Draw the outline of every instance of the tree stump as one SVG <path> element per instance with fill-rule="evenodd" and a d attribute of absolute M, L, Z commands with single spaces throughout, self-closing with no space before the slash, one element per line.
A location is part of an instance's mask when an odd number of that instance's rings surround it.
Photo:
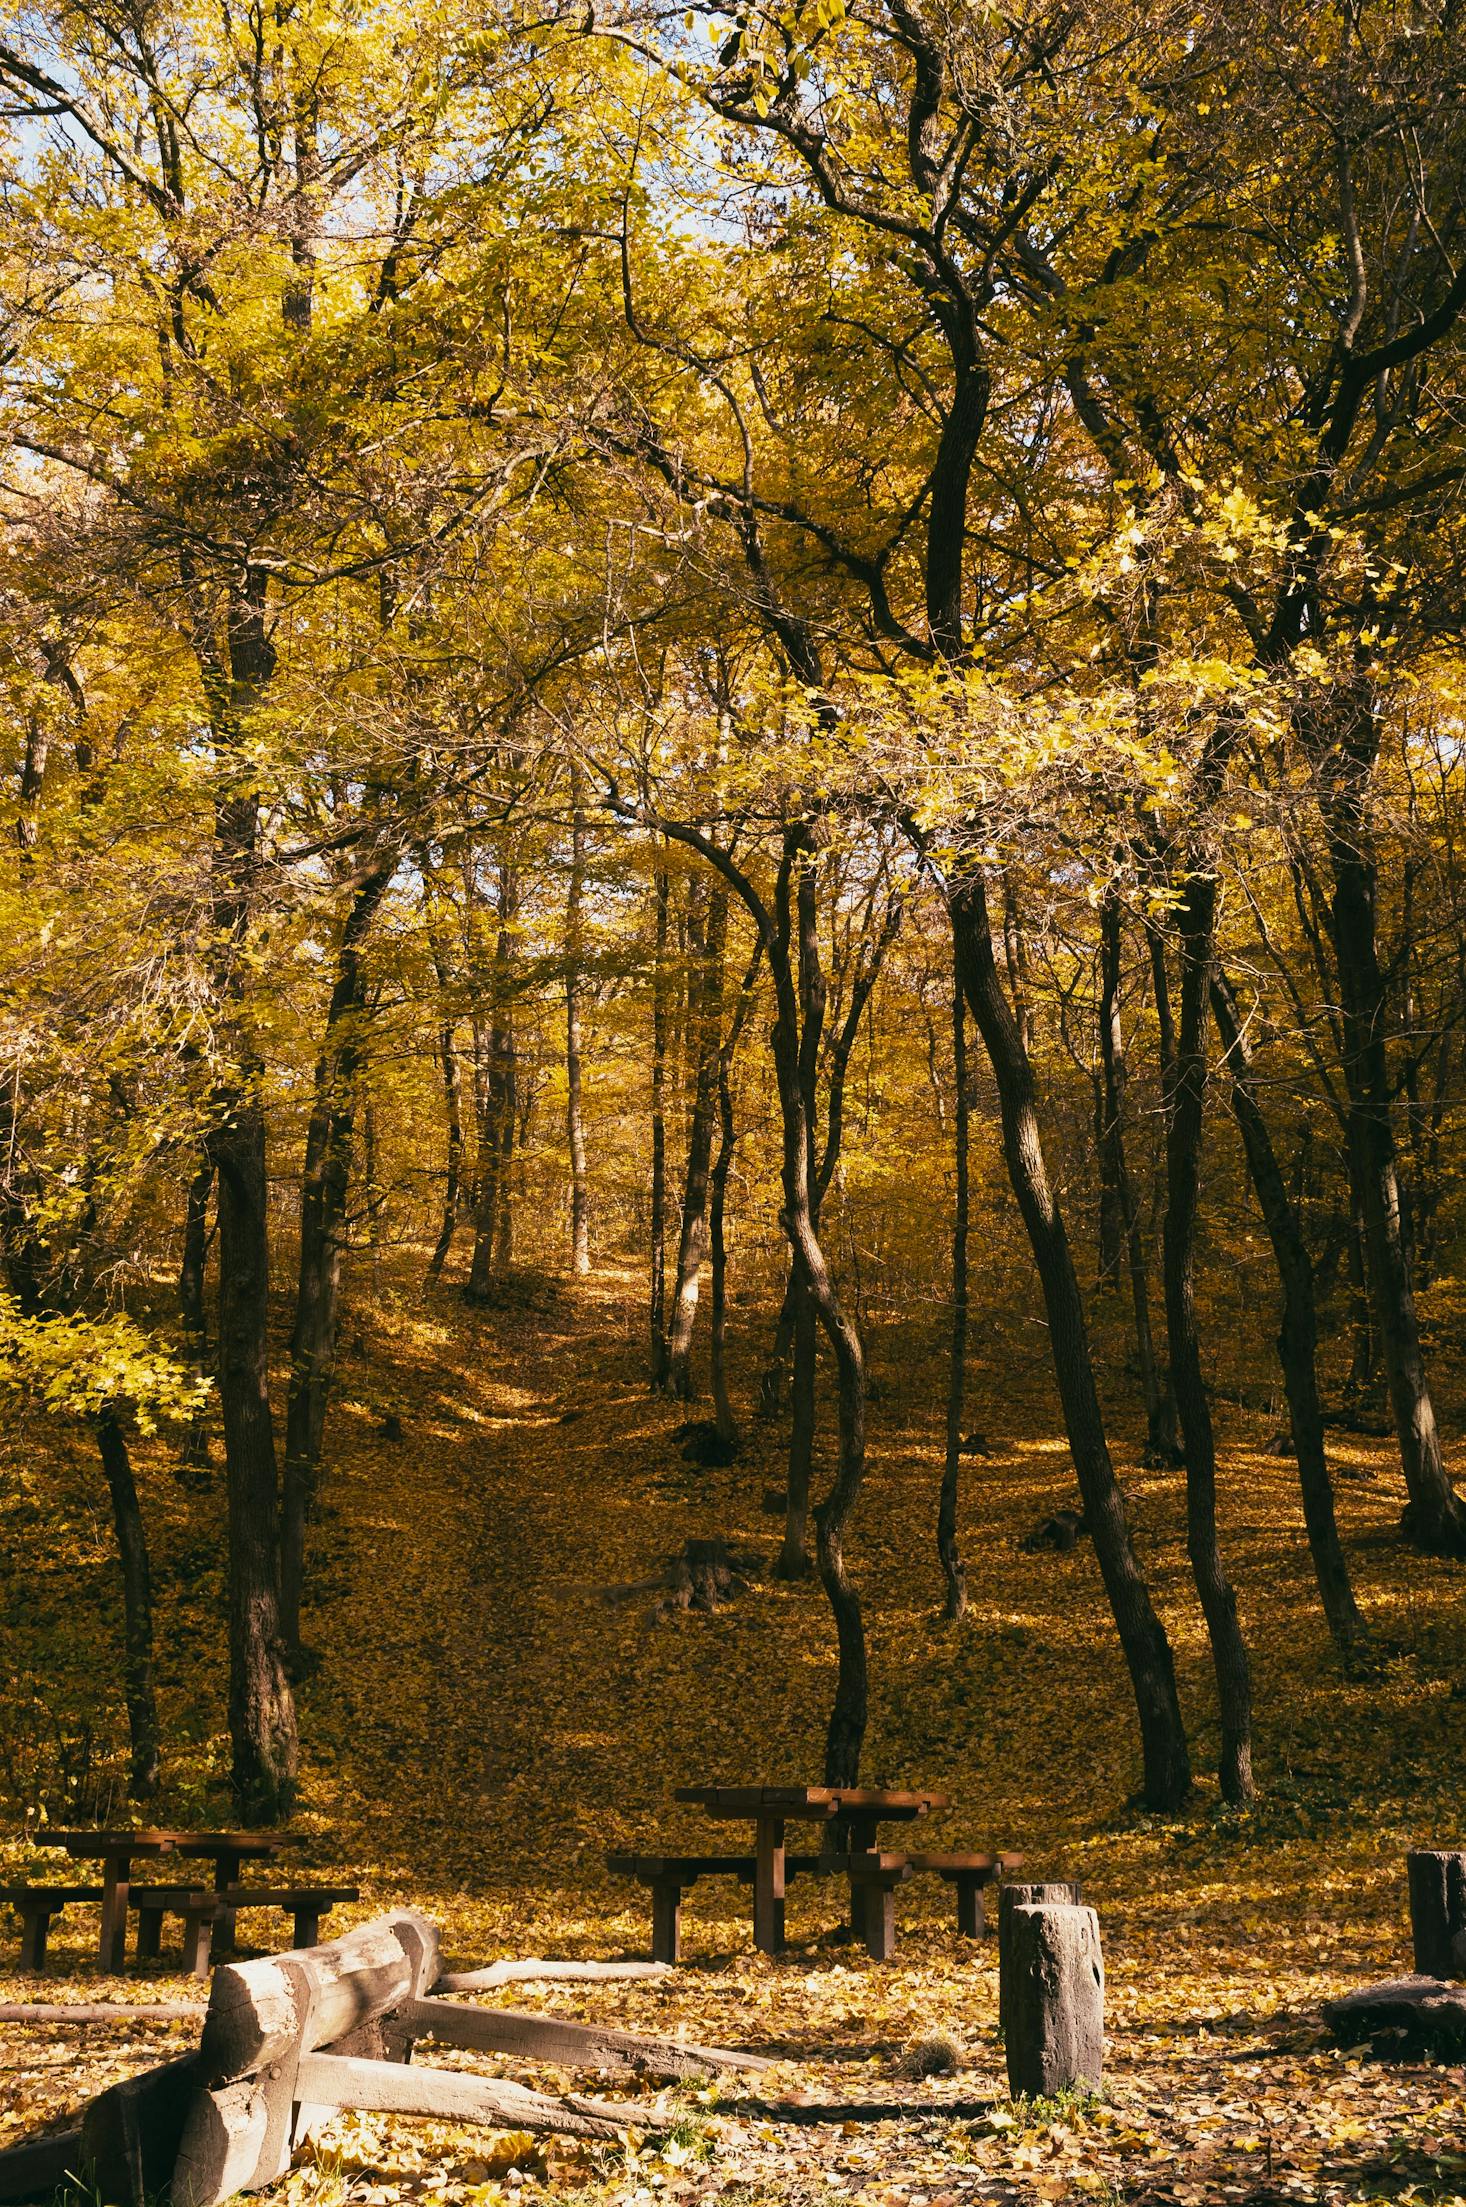
<path fill-rule="evenodd" d="M 1014 1909 L 1019 1907 L 1080 1903 L 1082 1887 L 1076 1882 L 1051 1882 L 1039 1884 L 1001 1883 L 998 1891 L 999 2027 L 1006 2039 L 1008 2026 L 1006 2001 L 1012 1971 L 1007 1958 L 1010 1919 Z"/>
<path fill-rule="evenodd" d="M 1103 2043 L 1103 1971 L 1097 1915 L 1093 1909 L 1068 1902 L 1011 1907 L 1008 1916 L 1006 1945 L 999 1962 L 1005 1983 L 1005 2050 L 1010 2092 L 1046 2099 L 1067 2088 L 1097 2088 L 1101 2080 Z"/>
<path fill-rule="evenodd" d="M 1415 1971 L 1423 1976 L 1447 1979 L 1466 1978 L 1466 1852 L 1416 1849 L 1406 1856 Z"/>

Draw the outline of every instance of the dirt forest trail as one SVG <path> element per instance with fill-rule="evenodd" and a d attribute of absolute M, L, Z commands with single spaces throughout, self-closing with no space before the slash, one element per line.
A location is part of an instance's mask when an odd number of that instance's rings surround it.
<path fill-rule="evenodd" d="M 651 1575 L 691 1537 L 717 1534 L 771 1556 L 777 1528 L 759 1504 L 782 1479 L 783 1425 L 748 1421 L 744 1454 L 727 1470 L 685 1467 L 672 1436 L 684 1410 L 647 1392 L 639 1279 L 609 1267 L 587 1284 L 535 1278 L 497 1308 L 467 1314 L 457 1296 L 393 1296 L 366 1317 L 343 1382 L 308 1634 L 322 1660 L 303 1697 L 310 1819 L 391 1887 L 521 1945 L 532 1926 L 593 1951 L 639 1951 L 647 1938 L 642 1896 L 606 1878 L 606 1847 L 697 1835 L 698 1816 L 670 1799 L 679 1782 L 817 1774 L 831 1670 L 829 1623 L 818 1584 L 763 1589 L 717 1614 L 648 1624 L 648 1597 L 608 1606 L 602 1590 Z M 1179 1481 L 1121 1460 L 1145 1558 L 1174 1641 L 1200 1781 L 1195 1807 L 1174 1821 L 1135 1817 L 1124 1805 L 1134 1766 L 1129 1696 L 1087 1542 L 1072 1555 L 1024 1554 L 1021 1536 L 1071 1495 L 1067 1457 L 1032 1371 L 974 1375 L 990 1451 L 964 1465 L 963 1531 L 975 1606 L 963 1629 L 938 1625 L 930 1522 L 940 1450 L 940 1366 L 933 1345 L 903 1339 L 876 1352 L 893 1377 L 872 1415 L 870 1470 L 851 1545 L 872 1644 L 872 1715 L 864 1772 L 870 1783 L 945 1783 L 954 1797 L 927 1843 L 1022 1847 L 1037 1874 L 1077 1874 L 1109 1902 L 1114 1929 L 1168 1913 L 1167 1887 L 1187 1886 L 1174 1937 L 1242 1929 L 1309 1895 L 1327 1907 L 1334 1877 L 1318 1879 L 1319 1840 L 1350 1894 L 1349 1915 L 1374 1937 L 1399 1915 L 1393 1859 L 1418 1827 L 1420 1795 L 1461 1767 L 1459 1571 L 1435 1566 L 1427 1603 L 1392 1535 L 1397 1502 L 1386 1443 L 1339 1445 L 1341 1512 L 1366 1613 L 1401 1649 L 1356 1679 L 1341 1678 L 1307 1586 L 1292 1464 L 1265 1455 L 1266 1418 L 1224 1411 L 1226 1537 L 1259 1672 L 1266 1801 L 1251 1819 L 1220 1813 L 1208 1764 L 1214 1737 L 1204 1640 L 1187 1576 Z M 746 1939 L 737 1887 L 710 1885 L 688 1903 L 690 1945 L 737 1949 Z M 828 1894 L 796 1886 L 789 1918 L 796 1941 L 834 1930 Z M 764 1314 L 740 1327 L 739 1400 L 750 1401 Z M 902 1913 L 933 1928 L 946 1917 L 943 1897 L 913 1889 Z M 1391 1829 L 1391 1801 L 1418 1804 Z"/>
<path fill-rule="evenodd" d="M 1458 1840 L 1466 1723 L 1462 1567 L 1420 1564 L 1398 1542 L 1398 1476 L 1387 1442 L 1337 1439 L 1341 1525 L 1376 1654 L 1356 1676 L 1341 1676 L 1305 1575 L 1294 1467 L 1267 1452 L 1271 1417 L 1219 1405 L 1225 1540 L 1259 1677 L 1261 1806 L 1242 1816 L 1218 1805 L 1207 1654 L 1186 1567 L 1181 1482 L 1138 1467 L 1124 1401 L 1111 1402 L 1116 1451 L 1145 1564 L 1174 1642 L 1199 1779 L 1192 1804 L 1164 1820 L 1126 1805 L 1135 1765 L 1131 1704 L 1087 1541 L 1068 1554 L 1027 1553 L 1022 1536 L 1069 1497 L 1071 1476 L 1040 1360 L 1005 1347 L 974 1360 L 972 1404 L 987 1450 L 965 1461 L 961 1530 L 974 1606 L 962 1627 L 940 1624 L 932 1520 L 941 1447 L 942 1350 L 931 1326 L 878 1332 L 869 1470 L 849 1549 L 871 1636 L 872 1706 L 864 1773 L 870 1782 L 943 1784 L 954 1801 L 922 1840 L 1022 1848 L 1032 1876 L 1078 1876 L 1101 1916 L 1107 1977 L 1106 2090 L 1098 2103 L 1014 2112 L 1006 2106 L 993 1945 L 958 1940 L 946 1888 L 903 1888 L 897 1962 L 878 1966 L 845 1940 L 836 1887 L 806 1880 L 791 1887 L 789 1953 L 777 1963 L 752 1953 L 744 1889 L 699 1884 L 684 1911 L 686 1967 L 659 1983 L 512 1988 L 506 2003 L 753 2048 L 777 2059 L 768 2095 L 864 2110 L 856 2119 L 773 2125 L 736 2096 L 647 2104 L 648 2141 L 596 2158 L 375 2117 L 340 2118 L 287 2187 L 291 2207 L 419 2200 L 427 2207 L 486 2207 L 539 2193 L 550 2207 L 645 2207 L 667 2198 L 728 2206 L 1027 2207 L 1090 2196 L 1110 2207 L 1457 2201 L 1466 2117 L 1458 2069 L 1362 2062 L 1319 2032 L 1320 1998 L 1408 1964 L 1402 1855 L 1414 1839 Z M 607 1958 L 647 1952 L 646 1897 L 607 1876 L 606 1847 L 699 1832 L 671 1790 L 689 1780 L 817 1775 L 833 1664 L 820 1587 L 763 1587 L 725 1609 L 650 1625 L 644 1596 L 610 1607 L 602 1590 L 649 1576 L 691 1536 L 720 1535 L 772 1557 L 779 1532 L 761 1497 L 782 1482 L 783 1422 L 748 1422 L 744 1453 L 726 1470 L 686 1467 L 673 1437 L 684 1410 L 647 1392 L 641 1276 L 608 1265 L 583 1284 L 524 1274 L 494 1308 L 470 1313 L 450 1285 L 426 1299 L 406 1263 L 352 1305 L 306 1615 L 316 1667 L 302 1685 L 303 1826 L 313 1867 L 358 1878 L 363 1900 L 328 1929 L 402 1899 L 435 1916 L 454 1964 L 536 1953 Z M 116 2038 L 64 2047 L 46 2032 L 11 2034 L 0 2100 L 4 2138 L 176 2045 L 164 2027 Z M 144 1457 L 170 1630 L 191 1647 L 217 1626 L 206 1530 L 218 1490 L 181 1487 L 162 1443 Z M 38 1614 L 93 1618 L 109 1559 L 47 1560 Z M 96 1998 L 88 1921 L 65 1919 L 57 1942 L 55 1994 Z M 736 1400 L 751 1403 L 769 1312 L 751 1301 L 736 1308 Z M 196 1766 L 175 1762 L 175 1799 L 205 1814 L 209 1737 Z M 130 1968 L 113 1996 L 177 1998 L 178 1982 Z M 11 1973 L 0 1998 L 35 1996 Z"/>

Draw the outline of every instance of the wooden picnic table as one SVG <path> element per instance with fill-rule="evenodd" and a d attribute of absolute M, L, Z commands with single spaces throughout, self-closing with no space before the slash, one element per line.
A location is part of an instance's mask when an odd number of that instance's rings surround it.
<path fill-rule="evenodd" d="M 784 1943 L 785 1865 L 784 1829 L 786 1821 L 815 1822 L 827 1827 L 823 1850 L 833 1869 L 851 1856 L 873 1852 L 880 1823 L 910 1821 L 949 1804 L 949 1796 L 937 1790 L 899 1791 L 872 1788 L 782 1785 L 750 1786 L 713 1786 L 677 1787 L 674 1798 L 701 1806 L 712 1817 L 725 1820 L 752 1820 L 755 1826 L 754 1935 L 756 1948 L 771 1955 L 782 1951 Z M 858 1925 L 864 1896 L 852 1879 L 852 1920 Z"/>
<path fill-rule="evenodd" d="M 143 1829 L 92 1829 L 84 1830 L 52 1830 L 33 1835 L 36 1846 L 61 1848 L 74 1860 L 102 1862 L 102 1914 L 98 1956 L 104 1971 L 120 1970 L 123 1963 L 133 1861 L 173 1857 L 211 1861 L 214 1865 L 213 1890 L 221 1893 L 234 1884 L 245 1861 L 270 1858 L 303 1842 L 297 1834 L 243 1831 L 188 1831 Z M 220 1917 L 226 1938 L 232 1931 L 233 1910 Z"/>

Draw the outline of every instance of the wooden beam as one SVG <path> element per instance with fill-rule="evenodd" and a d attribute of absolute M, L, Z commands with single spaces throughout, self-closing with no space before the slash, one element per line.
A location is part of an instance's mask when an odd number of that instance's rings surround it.
<path fill-rule="evenodd" d="M 402 2114 L 514 2129 L 612 2139 L 645 2116 L 640 2108 L 623 2109 L 575 2096 L 547 2097 L 508 2081 L 310 2052 L 301 2060 L 297 2086 L 302 2098 L 316 2104 L 373 2112 Z"/>
<path fill-rule="evenodd" d="M 143 2004 L 109 2003 L 0 2003 L 0 2022 L 36 2026 L 66 2024 L 85 2025 L 186 2020 L 198 2021 L 207 2014 L 205 2002 Z"/>
<path fill-rule="evenodd" d="M 437 1994 L 496 1989 L 510 1983 L 534 1981 L 612 1981 L 654 1979 L 672 1974 L 667 1965 L 656 1962 L 634 1961 L 591 1962 L 581 1961 L 552 1961 L 533 1959 L 504 1960 L 471 1971 L 442 1974 L 432 1989 Z"/>
<path fill-rule="evenodd" d="M 247 2078 L 295 2054 L 328 2045 L 424 1992 L 440 1973 L 438 1933 L 429 1919 L 410 1911 L 397 1911 L 362 1926 L 323 1946 L 252 1962 L 220 1966 L 214 1973 L 200 2047 L 206 2083 L 214 2087 Z M 302 1980 L 309 1991 L 310 2017 L 300 2015 Z"/>
<path fill-rule="evenodd" d="M 135 2075 L 103 2091 L 84 2108 L 82 2120 L 82 2164 L 90 2191 L 111 2207 L 147 2207 L 166 2191 L 172 2179 L 179 2142 L 198 2084 L 198 2055 L 193 2052 Z"/>
<path fill-rule="evenodd" d="M 480 2008 L 437 1997 L 404 2003 L 396 2018 L 412 2035 L 429 2035 L 440 2043 L 472 2050 L 516 2054 L 536 2062 L 567 2067 L 604 2068 L 658 2076 L 691 2076 L 733 2071 L 763 2072 L 774 2065 L 767 2059 L 749 2054 L 511 2010 Z"/>
<path fill-rule="evenodd" d="M 68 2175 L 82 2173 L 82 2135 L 80 2128 L 0 2150 L 0 2202 L 47 2199 L 64 2187 Z"/>

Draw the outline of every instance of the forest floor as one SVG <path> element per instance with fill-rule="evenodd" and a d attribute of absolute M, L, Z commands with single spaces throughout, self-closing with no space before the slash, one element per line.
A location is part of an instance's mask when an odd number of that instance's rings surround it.
<path fill-rule="evenodd" d="M 579 2151 L 383 2118 L 338 2118 L 280 2190 L 302 2207 L 371 2202 L 630 2207 L 665 2199 L 750 2207 L 953 2207 L 970 2201 L 1168 2203 L 1466 2200 L 1466 2072 L 1336 2049 L 1317 2021 L 1323 1996 L 1409 1967 L 1402 1857 L 1410 1843 L 1459 1844 L 1466 1727 L 1466 1568 L 1414 1558 L 1398 1538 L 1399 1470 L 1389 1442 L 1342 1437 L 1334 1450 L 1343 1532 L 1375 1648 L 1354 1676 L 1341 1675 L 1314 1598 L 1291 1462 L 1265 1453 L 1275 1417 L 1219 1406 L 1224 1540 L 1254 1658 L 1261 1806 L 1225 1810 L 1210 1771 L 1217 1731 L 1176 1474 L 1141 1470 L 1131 1423 L 1116 1416 L 1116 1449 L 1144 1559 L 1174 1643 L 1199 1780 L 1183 1814 L 1138 1812 L 1132 1707 L 1091 1551 L 1026 1553 L 1020 1539 L 1072 1495 L 1067 1456 L 1041 1366 L 993 1341 L 974 1371 L 971 1414 L 989 1449 L 965 1462 L 962 1528 L 973 1606 L 961 1626 L 941 1622 L 932 1533 L 945 1383 L 939 1344 L 909 1331 L 877 1338 L 869 1472 L 849 1556 L 866 1603 L 873 1677 L 865 1782 L 946 1787 L 954 1806 L 922 1827 L 922 1844 L 1022 1848 L 1030 1877 L 1078 1877 L 1100 1914 L 1108 1978 L 1106 2084 L 1093 2101 L 1010 2105 L 997 2029 L 995 1952 L 958 1940 L 946 1888 L 924 1880 L 899 1894 L 900 1950 L 886 1966 L 842 1942 L 835 1884 L 793 1885 L 785 1960 L 752 1955 L 743 1888 L 699 1884 L 684 1908 L 686 1967 L 658 1983 L 514 1988 L 503 2003 L 747 2047 L 779 2062 L 754 2089 L 647 2091 L 625 2147 Z M 689 1470 L 672 1435 L 685 1411 L 646 1392 L 640 1279 L 608 1267 L 584 1285 L 525 1277 L 496 1309 L 478 1314 L 389 1274 L 350 1325 L 307 1625 L 320 1665 L 301 1691 L 304 1829 L 315 1869 L 360 1878 L 363 1916 L 405 1901 L 438 1919 L 454 1967 L 520 1954 L 614 1958 L 648 1951 L 645 1897 L 605 1873 L 608 1846 L 698 1839 L 698 1814 L 671 1801 L 679 1783 L 817 1779 L 833 1658 L 819 1585 L 762 1588 L 716 1613 L 650 1623 L 647 1599 L 608 1605 L 601 1590 L 655 1572 L 690 1536 L 719 1535 L 772 1556 L 779 1532 L 761 1497 L 781 1482 L 782 1425 L 753 1423 L 733 1468 Z M 18 1804 L 68 1784 L 73 1803 L 106 1814 L 106 1753 L 82 1716 L 114 1665 L 115 1598 L 99 1482 L 83 1440 L 17 1427 L 2 1442 L 0 1621 L 18 1685 L 0 1729 L 0 1783 Z M 162 1441 L 138 1454 L 155 1559 L 170 1780 L 157 1820 L 217 1821 L 223 1810 L 222 1498 L 218 1474 L 181 1483 Z M 0 2144 L 36 2129 L 187 2034 L 174 2027 L 0 2029 Z M 96 1979 L 86 1912 L 59 1924 L 47 2000 L 187 1997 L 177 1978 Z M 744 1400 L 767 1318 L 740 1307 Z M 767 2102 L 831 2103 L 830 2120 L 769 2121 Z M 19 1841 L 0 1850 L 5 1875 L 55 1870 Z M 946 2039 L 953 2073 L 923 2078 L 917 2048 Z M 0 2001 L 42 1991 L 10 1969 Z"/>

